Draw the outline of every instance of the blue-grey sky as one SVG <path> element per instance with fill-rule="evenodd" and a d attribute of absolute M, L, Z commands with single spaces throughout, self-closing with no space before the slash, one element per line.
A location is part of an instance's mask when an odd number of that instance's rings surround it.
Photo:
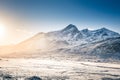
<path fill-rule="evenodd" d="M 12 24 L 12 26 L 9 26 L 10 29 L 20 31 L 36 33 L 39 32 L 45 32 L 62 29 L 63 28 L 69 24 L 73 24 L 77 26 L 80 29 L 88 28 L 89 29 L 96 29 L 100 28 L 105 27 L 117 32 L 120 32 L 120 0 L 0 0 L 0 15 L 1 21 L 3 20 L 4 22 L 7 21 L 6 24 Z"/>

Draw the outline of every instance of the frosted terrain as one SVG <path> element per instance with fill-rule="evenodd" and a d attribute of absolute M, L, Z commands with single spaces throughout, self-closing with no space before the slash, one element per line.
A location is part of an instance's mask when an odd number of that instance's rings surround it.
<path fill-rule="evenodd" d="M 38 59 L 25 59 L 21 58 L 17 59 L 9 58 L 11 59 L 5 59 L 5 58 L 0 61 L 0 69 L 1 75 L 8 75 L 8 74 L 13 76 L 13 77 L 18 79 L 23 80 L 27 77 L 32 76 L 38 76 L 44 80 L 111 80 L 106 78 L 110 78 L 114 79 L 119 80 L 120 76 L 120 64 L 114 63 L 104 63 L 96 62 L 78 61 L 62 60 L 58 61 L 60 60 L 41 59 L 37 58 Z M 117 78 L 119 79 L 116 79 Z"/>

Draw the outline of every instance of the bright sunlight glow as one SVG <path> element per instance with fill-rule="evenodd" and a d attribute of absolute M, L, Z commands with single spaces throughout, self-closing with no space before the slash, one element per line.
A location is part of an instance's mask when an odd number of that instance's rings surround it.
<path fill-rule="evenodd" d="M 0 24 L 0 38 L 3 37 L 4 37 L 5 33 L 5 26 L 6 25 Z"/>

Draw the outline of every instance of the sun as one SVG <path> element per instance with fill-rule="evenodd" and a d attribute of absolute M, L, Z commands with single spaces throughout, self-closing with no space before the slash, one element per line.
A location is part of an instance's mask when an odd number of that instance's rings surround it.
<path fill-rule="evenodd" d="M 3 37 L 4 37 L 5 33 L 5 26 L 6 25 L 0 24 L 0 38 Z"/>

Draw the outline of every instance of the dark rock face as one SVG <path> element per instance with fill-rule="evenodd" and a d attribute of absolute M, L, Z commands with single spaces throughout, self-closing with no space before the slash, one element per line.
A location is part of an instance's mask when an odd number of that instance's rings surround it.
<path fill-rule="evenodd" d="M 69 24 L 68 26 L 64 28 L 61 32 L 67 32 L 65 31 L 74 32 L 79 32 L 78 28 L 74 25 L 73 24 Z"/>
<path fill-rule="evenodd" d="M 3 80 L 14 80 L 14 78 L 10 75 L 5 75 L 4 77 L 3 75 Z"/>
<path fill-rule="evenodd" d="M 27 80 L 43 80 L 39 77 L 37 76 L 33 76 L 29 78 L 24 79 Z"/>
<path fill-rule="evenodd" d="M 120 38 L 114 38 L 116 39 L 112 38 L 114 39 L 110 39 L 106 41 L 104 41 L 101 45 L 97 46 L 94 50 L 93 48 L 92 54 L 93 53 L 103 58 L 109 58 L 120 59 Z"/>
<path fill-rule="evenodd" d="M 112 79 L 114 78 L 102 78 L 102 80 L 120 80 L 120 78 Z"/>

